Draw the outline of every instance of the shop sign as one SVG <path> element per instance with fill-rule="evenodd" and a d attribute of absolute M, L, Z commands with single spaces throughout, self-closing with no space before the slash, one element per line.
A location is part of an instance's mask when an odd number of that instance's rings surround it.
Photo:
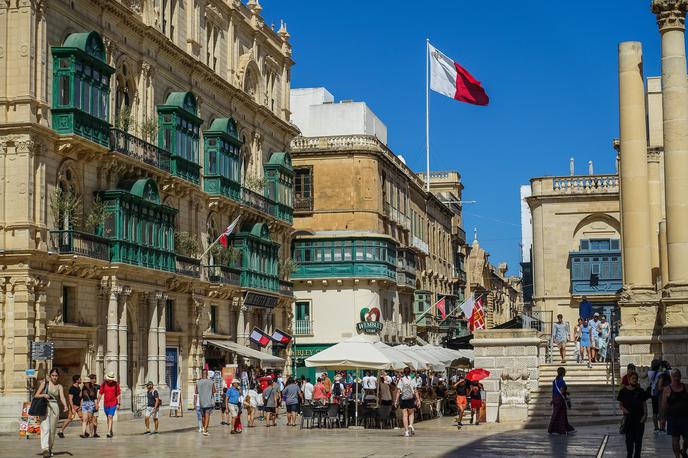
<path fill-rule="evenodd" d="M 376 334 L 381 332 L 383 328 L 383 324 L 380 321 L 381 311 L 376 307 L 369 308 L 365 307 L 360 310 L 360 322 L 356 324 L 357 331 L 369 334 Z"/>
<path fill-rule="evenodd" d="M 32 355 L 32 359 L 36 361 L 39 360 L 53 360 L 54 346 L 53 342 L 39 342 L 33 341 L 31 349 Z"/>
<path fill-rule="evenodd" d="M 243 305 L 270 308 L 274 308 L 277 303 L 277 298 L 273 296 L 270 296 L 248 291 L 244 295 Z"/>

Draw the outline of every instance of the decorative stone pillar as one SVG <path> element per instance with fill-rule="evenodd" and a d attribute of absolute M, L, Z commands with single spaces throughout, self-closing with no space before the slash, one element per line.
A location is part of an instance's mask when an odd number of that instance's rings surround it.
<path fill-rule="evenodd" d="M 146 382 L 151 381 L 157 386 L 159 382 L 158 361 L 158 338 L 158 302 L 155 293 L 148 293 L 148 324 L 149 322 L 148 333 L 147 364 Z"/>
<path fill-rule="evenodd" d="M 249 308 L 242 304 L 239 308 L 237 314 L 237 343 L 244 345 L 248 345 L 248 340 L 249 332 L 246 327 L 250 325 L 249 312 Z"/>
<path fill-rule="evenodd" d="M 120 286 L 115 285 L 110 287 L 107 312 L 107 323 L 106 328 L 107 332 L 106 341 L 106 354 L 105 373 L 114 373 L 116 378 L 119 380 L 119 367 L 118 363 L 119 347 L 119 340 L 118 297 L 122 289 Z"/>
<path fill-rule="evenodd" d="M 638 42 L 622 42 L 618 47 L 619 69 L 619 107 L 620 129 L 620 179 L 622 219 L 623 266 L 624 288 L 630 291 L 637 288 L 652 289 L 650 263 L 650 233 L 648 187 L 647 145 L 644 81 L 642 71 L 642 45 Z"/>
<path fill-rule="evenodd" d="M 620 301 L 622 327 L 616 340 L 620 347 L 620 361 L 622 367 L 631 362 L 641 365 L 648 365 L 653 357 L 651 347 L 659 351 L 656 334 L 660 331 L 655 327 L 658 305 L 658 299 L 652 281 L 649 187 L 648 175 L 645 95 L 642 67 L 642 45 L 638 42 L 622 42 L 618 49 L 619 69 L 620 173 L 623 277 L 623 290 Z"/>
<path fill-rule="evenodd" d="M 161 292 L 155 294 L 156 295 L 159 313 L 158 338 L 158 388 L 162 400 L 166 400 L 170 397 L 162 394 L 170 392 L 166 382 L 166 315 L 167 311 L 166 308 L 168 296 Z"/>
<path fill-rule="evenodd" d="M 129 387 L 129 376 L 128 365 L 129 361 L 128 348 L 128 305 L 132 291 L 130 286 L 122 286 L 119 298 L 119 305 L 118 346 L 119 350 L 118 359 L 118 381 L 120 384 L 122 395 L 122 406 L 126 408 L 131 405 L 131 391 L 134 387 Z"/>
<path fill-rule="evenodd" d="M 661 34 L 663 129 L 667 249 L 668 253 L 668 282 L 664 282 L 663 297 L 666 321 L 662 333 L 662 351 L 663 357 L 682 369 L 686 368 L 686 342 L 688 338 L 688 241 L 688 207 L 685 202 L 688 191 L 688 112 L 688 75 L 686 67 L 685 36 L 685 18 L 688 7 L 688 0 L 652 0 L 652 12 L 656 14 L 659 30 Z"/>

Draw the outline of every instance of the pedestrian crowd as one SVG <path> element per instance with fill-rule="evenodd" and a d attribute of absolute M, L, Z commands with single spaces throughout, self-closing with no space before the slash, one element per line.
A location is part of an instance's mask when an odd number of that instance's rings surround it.
<path fill-rule="evenodd" d="M 645 425 L 648 418 L 647 400 L 651 400 L 652 422 L 655 434 L 666 434 L 671 437 L 673 451 L 675 458 L 688 458 L 688 386 L 682 382 L 682 374 L 680 370 L 672 367 L 668 362 L 656 359 L 651 362 L 647 375 L 647 386 L 641 388 L 639 369 L 633 364 L 628 364 L 625 374 L 622 378 L 617 398 L 622 416 L 619 433 L 624 435 L 628 458 L 639 458 L 641 454 Z M 570 392 L 565 382 L 566 368 L 558 367 L 557 375 L 552 384 L 552 414 L 548 430 L 549 434 L 575 434 L 575 428 L 568 422 L 568 412 L 575 401 L 575 393 Z"/>

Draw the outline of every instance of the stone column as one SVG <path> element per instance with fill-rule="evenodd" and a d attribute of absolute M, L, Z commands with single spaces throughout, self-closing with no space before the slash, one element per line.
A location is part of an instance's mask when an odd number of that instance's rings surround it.
<path fill-rule="evenodd" d="M 166 306 L 168 295 L 161 293 L 157 293 L 159 314 L 158 337 L 158 385 L 161 396 L 161 399 L 168 399 L 167 396 L 162 397 L 162 392 L 168 392 L 169 389 L 166 383 Z"/>
<path fill-rule="evenodd" d="M 661 154 L 658 150 L 648 151 L 647 159 L 648 167 L 648 195 L 649 207 L 650 229 L 650 250 L 652 274 L 652 283 L 657 284 L 660 272 L 659 225 L 662 219 L 662 211 L 663 207 L 662 200 L 661 165 Z M 658 288 L 662 285 L 656 285 Z"/>
<path fill-rule="evenodd" d="M 685 39 L 685 18 L 688 0 L 652 0 L 652 10 L 657 16 L 657 21 L 662 38 L 662 89 L 663 127 L 665 158 L 665 183 L 667 230 L 667 239 L 669 255 L 669 283 L 684 285 L 688 284 L 688 265 L 685 261 L 688 257 L 688 210 L 685 197 L 688 191 L 688 138 L 685 134 L 688 130 L 688 76 L 686 68 Z"/>
<path fill-rule="evenodd" d="M 544 310 L 545 303 L 544 299 L 545 295 L 544 244 L 544 230 L 543 226 L 544 220 L 542 204 L 534 197 L 539 197 L 542 193 L 542 184 L 541 180 L 534 180 L 531 185 L 532 189 L 532 197 L 527 199 L 532 215 L 533 246 L 532 255 L 533 283 L 533 296 L 534 308 Z M 471 285 L 478 282 L 477 279 L 471 279 L 469 278 L 467 282 L 467 297 L 473 294 Z M 469 276 L 473 274 L 473 269 L 469 268 L 467 272 Z"/>
<path fill-rule="evenodd" d="M 134 389 L 128 385 L 129 381 L 128 362 L 129 362 L 128 347 L 128 303 L 131 296 L 131 288 L 128 286 L 123 286 L 119 298 L 119 306 L 118 347 L 119 351 L 118 358 L 118 369 L 119 375 L 118 379 L 122 393 L 122 406 L 130 406 L 130 389 Z"/>
<path fill-rule="evenodd" d="M 642 71 L 642 45 L 638 42 L 624 42 L 619 45 L 618 53 L 619 63 L 619 106 L 620 128 L 620 176 L 623 255 L 623 266 L 624 288 L 633 290 L 638 287 L 645 289 L 651 288 L 650 251 L 650 233 L 648 187 L 647 147 L 644 81 Z"/>
<path fill-rule="evenodd" d="M 666 221 L 662 220 L 659 224 L 659 237 L 660 259 L 660 273 L 662 281 L 662 285 L 667 283 L 669 274 L 667 241 L 666 238 L 667 237 L 666 230 Z"/>
<path fill-rule="evenodd" d="M 106 354 L 105 373 L 114 373 L 119 380 L 118 372 L 119 368 L 118 364 L 119 346 L 118 297 L 121 291 L 121 287 L 113 285 L 110 289 L 107 313 L 107 323 L 106 328 L 107 332 L 106 341 Z"/>
<path fill-rule="evenodd" d="M 248 316 L 249 310 L 247 306 L 241 305 L 238 310 L 237 315 L 237 343 L 244 345 L 248 344 L 248 334 L 246 326 L 248 326 L 249 322 Z"/>
<path fill-rule="evenodd" d="M 688 192 L 688 113 L 688 75 L 686 67 L 685 38 L 685 18 L 688 7 L 688 0 L 652 0 L 652 12 L 656 14 L 661 35 L 663 128 L 665 179 L 666 228 L 669 275 L 668 282 L 664 282 L 663 301 L 665 305 L 665 325 L 662 331 L 662 352 L 665 359 L 672 361 L 683 370 L 686 366 L 686 340 L 688 340 L 688 257 L 688 207 L 686 199 Z"/>
<path fill-rule="evenodd" d="M 157 308 L 158 304 L 155 293 L 149 293 L 148 298 L 148 324 L 149 322 L 148 333 L 147 364 L 146 383 L 151 380 L 156 386 L 159 382 L 158 363 L 159 363 L 158 356 L 158 312 Z"/>

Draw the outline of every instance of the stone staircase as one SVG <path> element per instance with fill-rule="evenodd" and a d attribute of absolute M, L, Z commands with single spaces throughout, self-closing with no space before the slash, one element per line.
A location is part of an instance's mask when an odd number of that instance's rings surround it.
<path fill-rule="evenodd" d="M 571 397 L 572 407 L 568 414 L 569 421 L 574 427 L 585 425 L 615 423 L 621 419 L 616 396 L 618 392 L 620 379 L 618 363 L 614 366 L 615 382 L 612 386 L 612 370 L 611 363 L 593 363 L 591 369 L 584 363 L 579 364 L 575 362 L 575 345 L 571 342 L 567 347 L 567 363 L 562 366 L 566 368 L 565 380 Z M 560 358 L 558 352 L 552 356 L 554 363 L 540 365 L 540 375 L 537 388 L 531 391 L 528 409 L 529 418 L 528 427 L 542 427 L 548 425 L 552 410 L 550 403 L 552 396 L 552 382 L 556 377 L 557 369 L 563 365 L 559 362 Z"/>

